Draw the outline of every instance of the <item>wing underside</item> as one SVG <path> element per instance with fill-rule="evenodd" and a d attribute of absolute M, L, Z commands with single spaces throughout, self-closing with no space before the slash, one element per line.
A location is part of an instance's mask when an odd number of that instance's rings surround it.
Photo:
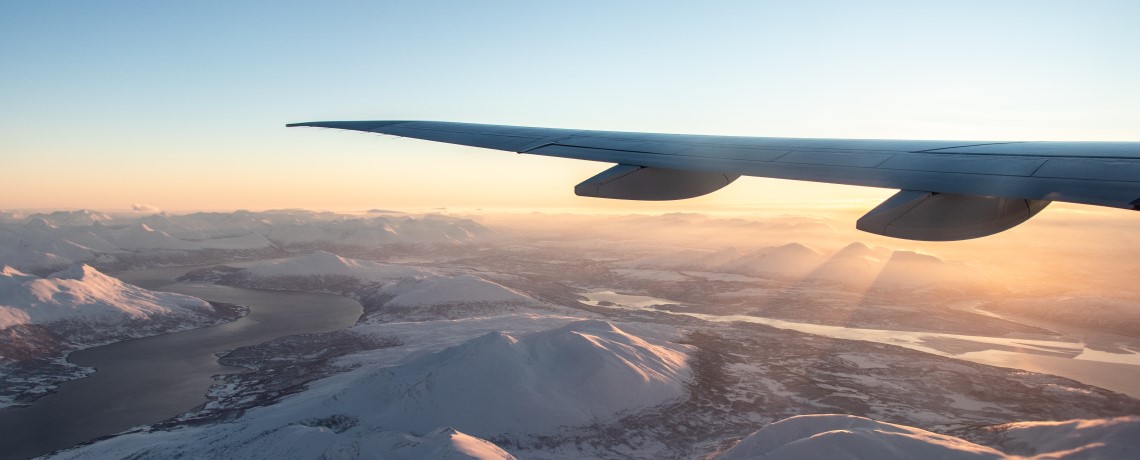
<path fill-rule="evenodd" d="M 954 195 L 958 199 L 917 200 L 913 212 L 895 212 L 896 223 L 909 223 L 907 235 L 892 235 L 889 229 L 878 233 L 913 239 L 965 239 L 995 233 L 1027 219 L 1051 200 L 1130 209 L 1140 204 L 1140 142 L 994 142 L 742 137 L 612 132 L 420 121 L 330 121 L 287 125 L 354 130 L 528 154 L 615 163 L 619 165 L 579 185 L 579 194 L 628 199 L 673 199 L 690 197 L 716 190 L 742 175 L 899 189 L 903 191 Z M 920 215 L 938 215 L 952 203 L 959 222 L 973 217 L 968 234 L 942 233 L 924 238 Z M 1017 206 L 995 204 L 993 197 L 1022 200 Z M 946 230 L 945 222 L 929 222 L 929 228 Z M 1000 225 L 986 226 L 986 221 L 1000 221 Z M 591 183 L 601 177 L 609 182 Z"/>

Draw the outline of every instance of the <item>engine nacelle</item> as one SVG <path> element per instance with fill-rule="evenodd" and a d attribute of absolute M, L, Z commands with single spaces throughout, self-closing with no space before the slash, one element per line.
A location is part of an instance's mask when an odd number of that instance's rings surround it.
<path fill-rule="evenodd" d="M 723 188 L 737 179 L 739 175 L 700 172 L 684 170 L 646 167 L 620 164 L 606 170 L 575 186 L 575 194 L 581 196 L 633 200 L 653 201 L 676 200 L 701 196 Z"/>
<path fill-rule="evenodd" d="M 856 228 L 863 231 L 898 238 L 927 241 L 952 241 L 976 238 L 995 234 L 1021 224 L 1046 207 L 1051 201 L 1001 197 L 964 195 L 906 190 L 902 190 L 857 220 Z"/>

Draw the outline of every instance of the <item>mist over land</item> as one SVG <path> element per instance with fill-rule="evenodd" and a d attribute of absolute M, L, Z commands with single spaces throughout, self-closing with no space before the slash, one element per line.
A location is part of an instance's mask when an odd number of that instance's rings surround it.
<path fill-rule="evenodd" d="M 853 210 L 775 211 L 734 215 L 443 212 L 417 215 L 384 209 L 348 214 L 297 210 L 168 214 L 145 208 L 122 214 L 98 212 L 0 213 L 0 304 L 5 318 L 0 359 L 6 405 L 28 411 L 57 386 L 92 372 L 63 359 L 68 353 L 109 342 L 241 319 L 245 306 L 147 290 L 234 289 L 331 293 L 359 301 L 361 314 L 348 329 L 288 336 L 225 351 L 217 361 L 248 371 L 215 376 L 207 403 L 105 440 L 56 454 L 62 458 L 145 455 L 351 457 L 377 451 L 412 459 L 437 452 L 466 453 L 480 458 L 683 457 L 749 458 L 763 452 L 781 459 L 848 451 L 874 459 L 889 452 L 970 458 L 1047 454 L 1062 458 L 1119 458 L 1135 452 L 1139 417 L 1140 289 L 1128 282 L 1140 274 L 1130 261 L 1140 254 L 1140 224 L 1127 212 L 1060 206 L 1007 233 L 962 243 L 914 243 L 855 232 Z M 37 456 L 66 446 L 12 451 Z"/>

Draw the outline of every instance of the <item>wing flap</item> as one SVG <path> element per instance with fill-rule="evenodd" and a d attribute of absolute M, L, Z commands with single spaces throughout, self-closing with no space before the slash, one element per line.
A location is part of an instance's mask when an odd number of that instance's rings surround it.
<path fill-rule="evenodd" d="M 1021 157 L 994 157 L 983 155 L 939 155 L 922 153 L 898 154 L 878 166 L 885 169 L 938 172 L 1018 176 L 1032 176 L 1047 160 Z"/>
<path fill-rule="evenodd" d="M 1046 158 L 1055 157 L 1106 158 L 1140 159 L 1140 143 L 1134 142 L 1073 142 L 1049 141 L 1047 142 L 1028 142 L 990 143 L 940 149 L 937 153 L 1030 156 Z"/>
<path fill-rule="evenodd" d="M 1106 180 L 1126 182 L 1140 182 L 1140 161 L 1128 160 L 1086 159 L 1050 159 L 1038 170 L 1033 175 L 1034 177 L 1051 178 L 1061 178 L 1091 180 Z"/>

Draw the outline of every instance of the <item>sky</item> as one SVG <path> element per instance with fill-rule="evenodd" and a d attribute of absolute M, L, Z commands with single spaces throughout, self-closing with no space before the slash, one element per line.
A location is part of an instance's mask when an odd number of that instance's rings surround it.
<path fill-rule="evenodd" d="M 661 211 L 755 210 L 808 206 L 872 207 L 894 191 L 745 177 L 720 192 L 696 199 L 664 203 L 624 202 L 575 197 L 573 185 L 608 167 L 598 163 L 521 155 L 360 133 L 283 127 L 285 123 L 317 120 L 420 119 L 605 130 L 766 136 L 999 140 L 1140 140 L 1140 3 L 1132 1 L 953 1 L 642 2 L 440 1 L 213 1 L 0 2 L 0 209 L 126 209 L 137 203 L 171 211 L 295 208 L 347 211 L 369 209 L 565 209 Z"/>

